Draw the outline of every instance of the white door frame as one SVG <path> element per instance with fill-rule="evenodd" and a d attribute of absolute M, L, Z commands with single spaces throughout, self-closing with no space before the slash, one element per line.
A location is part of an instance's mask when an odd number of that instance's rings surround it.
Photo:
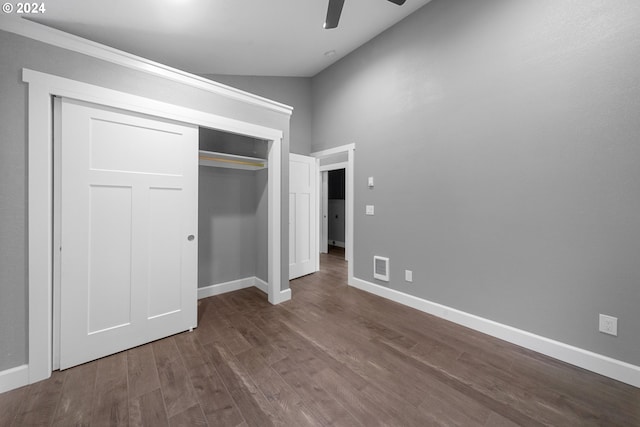
<path fill-rule="evenodd" d="M 319 159 L 333 156 L 342 153 L 347 153 L 347 162 L 338 162 L 326 165 L 320 166 L 318 173 L 318 182 L 321 182 L 321 171 L 335 169 L 345 169 L 345 179 L 346 183 L 345 202 L 346 217 L 345 226 L 345 257 L 348 263 L 348 273 L 347 284 L 352 285 L 354 276 L 353 267 L 354 241 L 354 174 L 355 148 L 355 143 L 345 145 L 312 153 L 310 155 Z M 320 239 L 320 221 L 318 221 L 317 233 L 318 251 L 318 266 L 319 262 L 320 247 L 319 245 Z M 318 191 L 317 200 L 320 206 L 320 191 Z"/>
<path fill-rule="evenodd" d="M 251 136 L 269 141 L 268 196 L 268 298 L 272 305 L 291 299 L 290 289 L 281 290 L 281 224 L 281 145 L 283 134 L 282 130 L 274 129 L 117 91 L 23 68 L 23 81 L 28 83 L 28 313 L 28 383 L 33 383 L 50 377 L 52 370 L 52 345 L 53 227 L 53 174 L 52 96 L 60 96 L 210 128 Z"/>

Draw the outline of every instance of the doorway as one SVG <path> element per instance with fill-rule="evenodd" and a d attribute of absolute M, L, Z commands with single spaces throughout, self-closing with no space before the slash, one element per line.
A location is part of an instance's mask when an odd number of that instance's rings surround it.
<path fill-rule="evenodd" d="M 346 208 L 345 204 L 346 184 L 346 169 L 344 168 L 326 170 L 321 172 L 323 185 L 322 186 L 322 215 L 323 223 L 321 229 L 321 239 L 324 246 L 320 249 L 321 253 L 326 253 L 332 256 L 340 256 L 346 260 L 345 241 L 346 243 Z"/>
<path fill-rule="evenodd" d="M 348 264 L 348 273 L 347 282 L 351 284 L 353 277 L 353 246 L 354 202 L 353 198 L 354 192 L 354 179 L 355 143 L 342 146 L 312 153 L 312 156 L 318 158 L 320 162 L 318 182 L 318 202 L 320 218 L 317 231 L 318 235 L 318 261 L 320 265 L 320 253 L 329 253 L 329 247 L 331 242 L 335 252 L 342 252 L 341 243 L 344 247 L 344 258 Z M 333 183 L 335 188 L 333 208 L 339 212 L 333 213 L 334 227 L 338 228 L 337 233 L 332 235 L 333 239 L 329 239 L 330 218 L 329 203 L 329 173 L 336 170 L 337 185 Z M 344 226 L 344 233 L 339 229 L 341 225 L 340 216 L 340 205 L 344 206 L 343 222 Z M 337 171 L 344 171 L 344 184 L 342 185 L 339 177 L 341 172 Z M 343 195 L 341 195 L 340 187 L 343 187 Z M 337 201 L 343 196 L 343 202 Z M 344 236 L 344 241 L 340 240 L 340 236 Z M 335 218 L 337 213 L 339 218 Z"/>

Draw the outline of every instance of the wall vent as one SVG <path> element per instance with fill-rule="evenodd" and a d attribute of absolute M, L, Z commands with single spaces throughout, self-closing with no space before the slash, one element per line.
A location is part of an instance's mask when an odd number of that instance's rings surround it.
<path fill-rule="evenodd" d="M 374 256 L 374 278 L 384 281 L 389 281 L 389 258 L 377 256 Z"/>

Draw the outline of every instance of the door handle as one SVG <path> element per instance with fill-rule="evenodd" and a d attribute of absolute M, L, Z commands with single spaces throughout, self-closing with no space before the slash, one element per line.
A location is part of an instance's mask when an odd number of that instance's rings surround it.
<path fill-rule="evenodd" d="M 196 237 L 192 234 L 188 236 L 187 239 L 189 241 L 193 241 L 195 238 Z"/>

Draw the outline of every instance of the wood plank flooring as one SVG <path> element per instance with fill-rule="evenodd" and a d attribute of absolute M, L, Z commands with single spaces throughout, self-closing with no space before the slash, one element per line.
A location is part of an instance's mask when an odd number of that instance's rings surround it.
<path fill-rule="evenodd" d="M 258 289 L 247 289 L 199 301 L 199 326 L 194 332 L 180 334 L 61 372 L 54 372 L 50 379 L 0 395 L 0 426 L 72 426 L 77 425 L 186 426 L 508 426 L 520 425 L 529 426 L 640 426 L 640 390 L 346 286 L 346 265 L 342 251 L 323 255 L 321 272 L 292 281 L 293 301 L 272 307 Z"/>

